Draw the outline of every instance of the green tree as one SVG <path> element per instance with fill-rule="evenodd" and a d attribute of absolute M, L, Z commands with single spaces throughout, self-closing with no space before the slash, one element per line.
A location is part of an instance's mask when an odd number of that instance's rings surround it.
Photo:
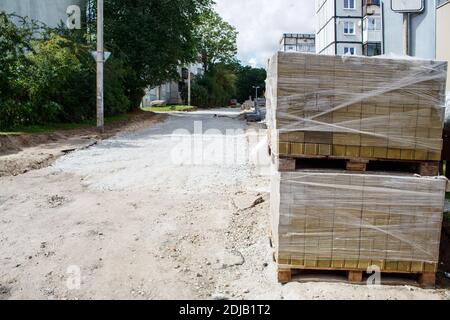
<path fill-rule="evenodd" d="M 206 74 L 216 64 L 230 64 L 236 62 L 237 45 L 236 41 L 238 33 L 235 28 L 221 18 L 217 13 L 212 10 L 207 10 L 201 15 L 199 24 L 197 25 L 196 30 L 198 45 L 198 50 L 202 56 L 202 61 Z"/>
<path fill-rule="evenodd" d="M 31 45 L 32 29 L 29 25 L 27 20 L 0 12 L 0 128 L 7 128 L 13 126 L 29 115 L 29 106 L 25 104 L 27 95 L 22 81 L 29 67 L 29 62 L 26 56 L 26 52 L 31 50 Z M 15 19 L 20 28 L 10 20 Z"/>
<path fill-rule="evenodd" d="M 33 53 L 30 53 L 28 58 L 31 62 L 30 72 L 25 84 L 28 89 L 30 101 L 34 108 L 37 122 L 77 122 L 86 120 L 95 116 L 95 63 L 90 53 L 90 47 L 85 44 L 78 43 L 54 33 L 49 33 L 45 41 L 37 40 L 33 42 Z M 113 115 L 126 112 L 130 104 L 126 94 L 124 83 L 124 78 L 128 71 L 118 59 L 113 58 L 106 63 L 105 74 L 105 115 Z"/>
<path fill-rule="evenodd" d="M 37 124 L 52 122 L 77 122 L 92 118 L 95 114 L 95 63 L 90 53 L 92 49 L 81 35 L 75 35 L 61 29 L 52 30 L 38 25 L 26 19 L 0 13 L 0 46 L 2 53 L 0 57 L 0 128 L 7 129 L 22 125 Z M 134 71 L 128 69 L 120 59 L 114 57 L 108 61 L 105 70 L 105 115 L 112 115 L 125 112 L 129 108 L 130 103 L 126 95 L 125 81 L 126 75 Z M 39 27 L 40 37 L 33 37 L 36 31 Z"/>
<path fill-rule="evenodd" d="M 221 107 L 227 106 L 229 102 L 234 96 L 236 92 L 236 82 L 237 78 L 233 70 L 228 65 L 222 64 L 216 64 L 210 70 L 205 77 L 206 86 L 208 89 L 208 102 L 210 106 L 214 106 Z"/>
<path fill-rule="evenodd" d="M 127 95 L 131 103 L 131 107 L 138 107 L 143 97 L 145 88 L 155 86 L 173 79 L 178 79 L 177 68 L 181 65 L 194 61 L 197 54 L 197 43 L 194 34 L 194 27 L 199 24 L 200 15 L 210 7 L 212 0 L 106 0 L 105 5 L 105 45 L 114 55 L 119 57 L 130 71 L 125 77 L 125 84 L 128 89 Z"/>
<path fill-rule="evenodd" d="M 265 91 L 265 82 L 267 75 L 266 70 L 262 68 L 253 68 L 249 66 L 243 66 L 239 65 L 236 70 L 237 81 L 236 84 L 236 91 L 237 89 L 236 98 L 241 102 L 243 102 L 249 98 L 249 96 L 255 96 L 255 91 L 254 86 L 259 86 L 258 93 L 259 97 L 263 96 Z"/>
<path fill-rule="evenodd" d="M 14 81 L 17 77 L 17 68 L 21 61 L 25 60 L 25 51 L 30 49 L 30 42 L 31 30 L 24 28 L 19 28 L 10 21 L 10 17 L 4 13 L 0 11 L 0 90 L 0 97 L 6 98 L 6 96 L 12 93 L 11 91 Z"/>
<path fill-rule="evenodd" d="M 206 108 L 209 107 L 223 107 L 228 105 L 230 99 L 234 98 L 236 91 L 236 82 L 237 78 L 232 67 L 224 64 L 216 64 L 204 75 L 196 78 L 193 82 L 192 87 L 192 103 L 197 106 Z M 183 99 L 187 99 L 187 91 L 185 87 L 182 94 Z"/>
<path fill-rule="evenodd" d="M 236 58 L 237 48 L 236 40 L 237 36 L 237 32 L 235 28 L 221 18 L 214 10 L 210 8 L 202 13 L 195 28 L 195 36 L 197 43 L 197 53 L 201 54 L 202 62 L 205 72 L 203 76 L 198 77 L 194 81 L 192 87 L 192 102 L 199 107 L 215 107 L 228 105 L 229 100 L 235 97 L 236 91 L 236 84 L 237 78 L 235 72 L 235 65 L 238 63 Z M 183 91 L 183 98 L 187 96 L 186 90 Z"/>

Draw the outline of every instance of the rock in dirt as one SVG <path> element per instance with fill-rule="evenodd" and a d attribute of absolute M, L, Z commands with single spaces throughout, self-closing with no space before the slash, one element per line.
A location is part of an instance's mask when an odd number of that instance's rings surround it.
<path fill-rule="evenodd" d="M 265 199 L 264 201 L 264 198 L 261 196 L 257 198 L 253 203 L 251 207 L 252 208 L 253 208 L 259 205 L 260 204 L 264 203 Z"/>
<path fill-rule="evenodd" d="M 54 195 L 52 196 L 50 196 L 47 200 L 48 206 L 51 208 L 56 208 L 61 206 L 67 201 L 65 197 L 64 196 Z"/>
<path fill-rule="evenodd" d="M 241 193 L 234 196 L 233 195 L 232 202 L 234 206 L 234 207 L 240 211 L 248 210 L 257 206 L 265 201 L 263 197 L 261 196 L 260 196 L 255 199 L 254 196 L 243 193 Z"/>
<path fill-rule="evenodd" d="M 245 263 L 245 259 L 243 255 L 238 251 L 232 251 L 234 252 L 227 253 L 223 258 L 222 263 L 222 267 L 225 268 L 231 267 L 234 266 L 239 266 L 244 264 Z"/>
<path fill-rule="evenodd" d="M 0 300 L 7 299 L 11 294 L 11 288 L 4 285 L 0 284 Z"/>

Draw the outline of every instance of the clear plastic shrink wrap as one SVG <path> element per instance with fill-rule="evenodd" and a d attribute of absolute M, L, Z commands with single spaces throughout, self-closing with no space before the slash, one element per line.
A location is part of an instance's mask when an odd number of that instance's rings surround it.
<path fill-rule="evenodd" d="M 374 264 L 384 271 L 411 272 L 436 272 L 439 259 L 439 249 L 445 193 L 447 181 L 446 177 L 421 177 L 403 174 L 351 174 L 343 172 L 319 172 L 310 170 L 287 173 L 278 173 L 272 178 L 271 207 L 273 213 L 273 235 L 279 265 L 301 268 L 366 269 Z"/>
<path fill-rule="evenodd" d="M 268 110 L 268 119 L 272 149 L 276 155 L 354 157 L 370 159 L 427 160 L 440 160 L 442 147 L 442 134 L 445 115 L 445 95 L 447 62 L 383 57 L 330 56 L 289 52 L 278 52 L 269 62 L 266 94 Z"/>
<path fill-rule="evenodd" d="M 270 144 L 274 155 L 289 157 L 325 158 L 436 161 L 440 160 L 443 143 L 442 137 L 445 117 L 445 94 L 447 63 L 409 58 L 333 56 L 279 52 L 269 62 L 266 94 Z M 406 173 L 370 173 L 358 174 L 325 169 L 277 173 L 272 177 L 271 206 L 273 221 L 272 233 L 279 265 L 293 268 L 362 270 L 375 264 L 383 271 L 415 273 L 436 272 L 439 259 L 439 248 L 447 179 L 443 177 L 423 177 Z"/>

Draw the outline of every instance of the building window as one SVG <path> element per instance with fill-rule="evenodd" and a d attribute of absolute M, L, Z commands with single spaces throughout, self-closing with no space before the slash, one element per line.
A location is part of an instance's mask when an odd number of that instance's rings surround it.
<path fill-rule="evenodd" d="M 382 54 L 382 50 L 381 43 L 368 43 L 363 46 L 363 54 L 366 56 L 375 56 L 380 55 Z"/>
<path fill-rule="evenodd" d="M 344 34 L 347 35 L 354 35 L 355 33 L 355 23 L 353 22 L 344 22 Z"/>
<path fill-rule="evenodd" d="M 344 0 L 344 9 L 355 9 L 355 0 Z"/>
<path fill-rule="evenodd" d="M 344 55 L 355 55 L 355 48 L 353 47 L 344 47 Z"/>
<path fill-rule="evenodd" d="M 381 30 L 381 19 L 379 18 L 369 18 L 368 21 L 368 30 L 375 31 L 377 31 Z"/>
<path fill-rule="evenodd" d="M 366 18 L 363 23 L 363 30 L 365 31 L 369 30 L 370 31 L 380 31 L 381 29 L 381 20 L 380 18 L 372 17 L 368 17 L 370 18 Z"/>

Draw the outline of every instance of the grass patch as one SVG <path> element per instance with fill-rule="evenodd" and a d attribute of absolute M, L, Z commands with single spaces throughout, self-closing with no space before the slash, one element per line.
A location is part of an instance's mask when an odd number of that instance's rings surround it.
<path fill-rule="evenodd" d="M 184 105 L 169 105 L 165 106 L 161 106 L 147 107 L 143 108 L 144 111 L 159 112 L 166 112 L 164 113 L 171 112 L 175 112 L 192 111 L 196 109 L 196 107 Z"/>
<path fill-rule="evenodd" d="M 9 131 L 4 132 L 0 131 L 0 135 L 10 135 L 33 134 L 44 134 L 51 133 L 56 131 L 71 130 L 83 128 L 88 128 L 96 126 L 96 119 L 91 119 L 83 122 L 77 123 L 52 123 L 39 125 L 23 126 L 15 128 Z M 124 114 L 121 115 L 113 116 L 105 118 L 105 124 L 128 120 L 130 115 Z"/>

